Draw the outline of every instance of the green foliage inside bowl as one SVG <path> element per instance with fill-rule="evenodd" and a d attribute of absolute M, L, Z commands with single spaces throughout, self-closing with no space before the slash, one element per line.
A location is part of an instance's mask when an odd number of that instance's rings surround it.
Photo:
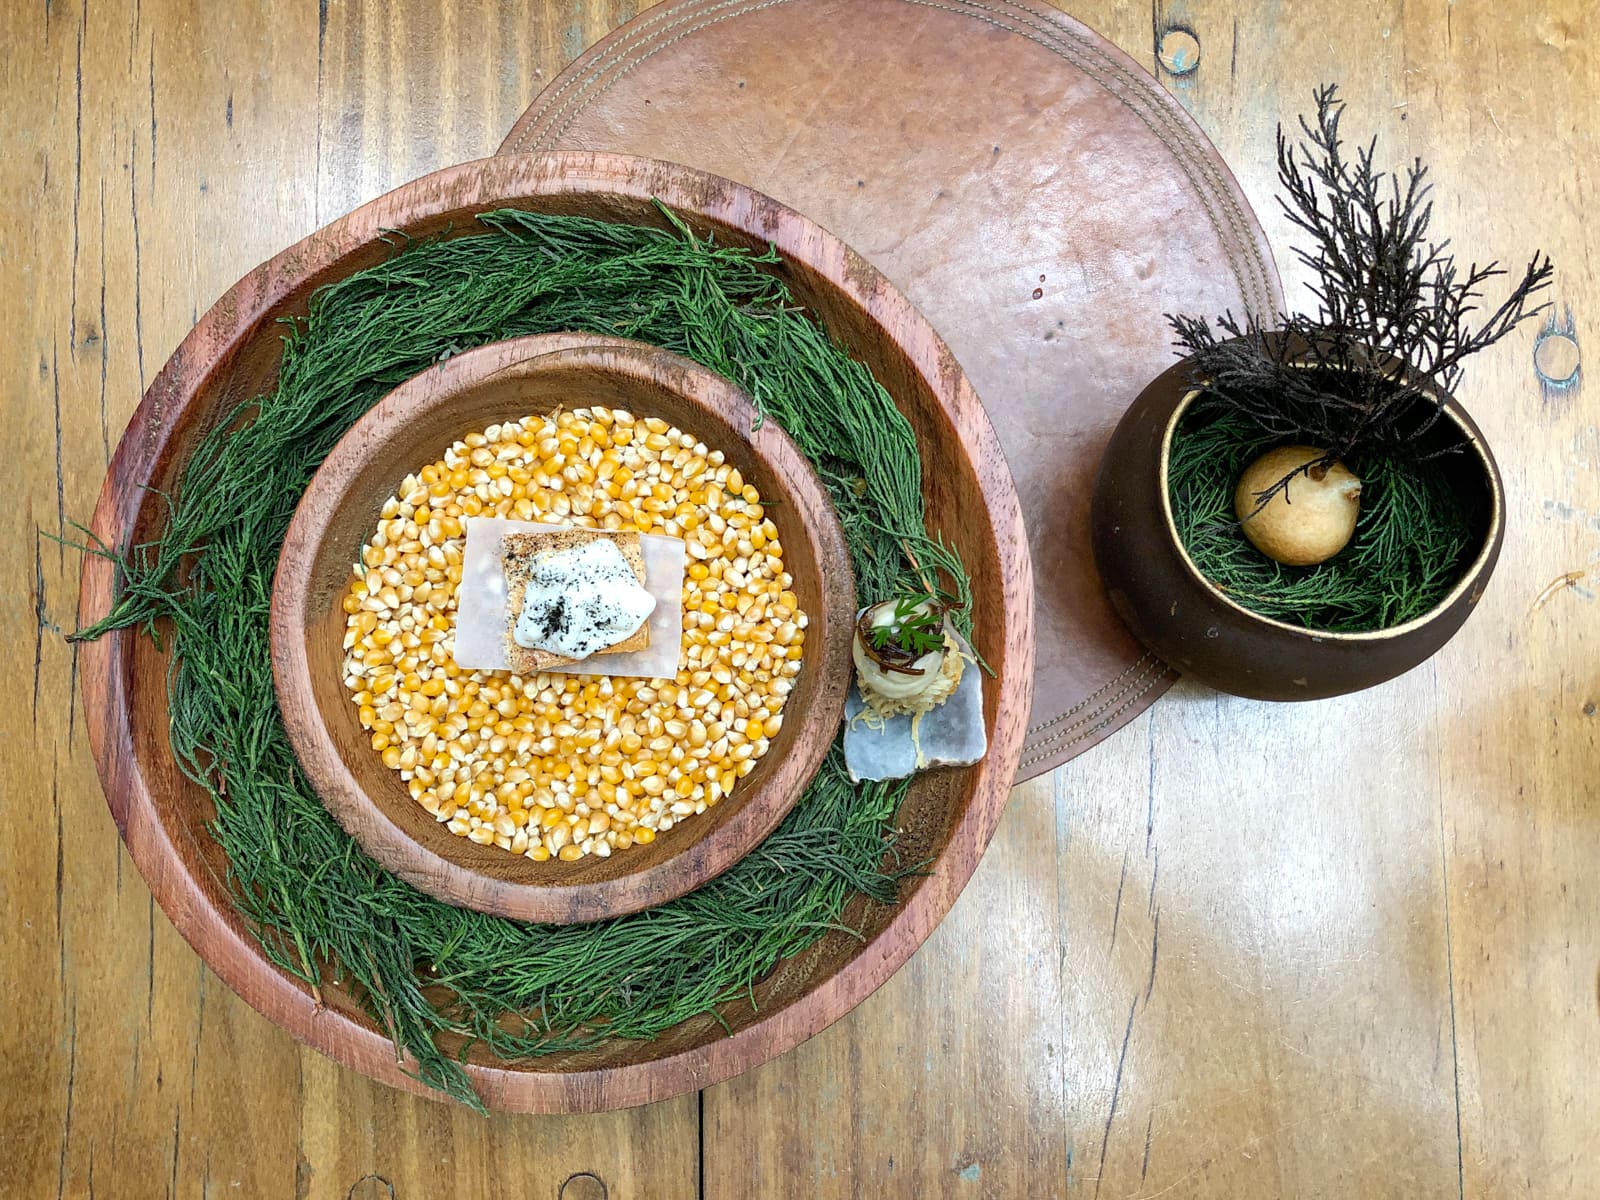
<path fill-rule="evenodd" d="M 1245 537 L 1234 510 L 1234 491 L 1245 467 L 1268 450 L 1287 442 L 1283 435 L 1264 430 L 1237 408 L 1203 393 L 1188 405 L 1173 433 L 1167 482 L 1174 523 L 1184 548 L 1199 571 L 1229 599 L 1263 616 L 1327 632 L 1367 632 L 1391 628 L 1423 615 L 1445 598 L 1480 545 L 1486 500 L 1481 479 L 1472 487 L 1469 472 L 1479 461 L 1466 446 L 1439 455 L 1442 437 L 1460 438 L 1455 424 L 1443 420 L 1418 443 L 1353 453 L 1346 465 L 1362 480 L 1362 511 L 1351 543 L 1330 560 L 1312 567 L 1286 567 L 1263 554 Z"/>

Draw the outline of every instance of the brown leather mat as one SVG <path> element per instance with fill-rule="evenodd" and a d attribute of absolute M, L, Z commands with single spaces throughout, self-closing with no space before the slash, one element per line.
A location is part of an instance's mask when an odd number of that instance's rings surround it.
<path fill-rule="evenodd" d="M 680 162 L 747 183 L 810 216 L 864 254 L 919 306 L 950 345 L 984 401 L 1008 458 L 1027 519 L 1038 592 L 1035 697 L 1019 780 L 1050 770 L 1133 719 L 1175 678 L 1126 633 L 1105 599 L 1091 559 L 1088 508 L 1092 478 L 1111 428 L 1144 385 L 1173 361 L 1165 312 L 1265 311 L 1281 305 L 1277 274 L 1259 226 L 1226 166 L 1181 107 L 1134 62 L 1086 27 L 1042 5 L 1004 0 L 679 0 L 650 9 L 578 58 L 542 92 L 502 145 L 502 154 L 569 148 L 608 149 Z"/>

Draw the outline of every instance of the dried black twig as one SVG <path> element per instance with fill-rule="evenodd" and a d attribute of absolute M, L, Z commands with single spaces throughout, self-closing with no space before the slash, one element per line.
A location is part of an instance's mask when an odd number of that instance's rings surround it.
<path fill-rule="evenodd" d="M 1306 464 L 1256 495 L 1263 506 L 1297 475 L 1360 450 L 1415 442 L 1437 421 L 1444 397 L 1460 384 L 1463 360 L 1498 341 L 1547 306 L 1529 307 L 1533 297 L 1547 287 L 1553 270 L 1548 257 L 1536 252 L 1507 298 L 1480 323 L 1473 325 L 1486 282 L 1507 273 L 1495 263 L 1460 270 L 1447 242 L 1429 240 L 1433 209 L 1427 169 L 1418 157 L 1402 173 L 1376 169 L 1376 138 L 1349 157 L 1340 129 L 1344 106 L 1332 84 L 1315 91 L 1316 119 L 1298 122 L 1304 139 L 1295 146 L 1280 124 L 1276 140 L 1281 206 L 1287 218 L 1311 240 L 1295 254 L 1315 275 L 1316 314 L 1279 314 L 1277 330 L 1268 331 L 1254 313 L 1242 323 L 1229 312 L 1212 323 L 1202 318 L 1168 315 L 1178 342 L 1209 391 L 1272 434 L 1327 448 L 1323 458 Z"/>

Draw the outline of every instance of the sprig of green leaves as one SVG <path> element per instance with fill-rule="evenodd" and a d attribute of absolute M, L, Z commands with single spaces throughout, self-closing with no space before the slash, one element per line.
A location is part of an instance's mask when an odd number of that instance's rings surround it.
<path fill-rule="evenodd" d="M 938 604 L 928 596 L 913 596 L 896 599 L 891 623 L 872 627 L 870 636 L 873 648 L 881 650 L 893 645 L 904 652 L 920 656 L 940 649 L 944 646 L 943 614 Z"/>

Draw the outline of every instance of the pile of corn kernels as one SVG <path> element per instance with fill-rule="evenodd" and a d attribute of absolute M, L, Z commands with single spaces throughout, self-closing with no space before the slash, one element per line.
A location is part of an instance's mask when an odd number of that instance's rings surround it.
<path fill-rule="evenodd" d="M 782 707 L 800 667 L 806 617 L 799 609 L 777 534 L 756 490 L 715 450 L 660 420 L 595 406 L 494 426 L 458 441 L 442 458 L 408 477 L 385 506 L 346 598 L 345 680 L 376 752 L 406 783 L 413 798 L 456 834 L 540 861 L 602 855 L 651 841 L 674 824 L 717 804 L 766 752 L 782 723 Z M 462 670 L 453 658 L 457 589 L 462 576 L 466 517 L 481 516 L 671 536 L 685 540 L 688 566 L 683 586 L 684 633 L 676 678 L 669 680 L 544 673 L 528 678 L 506 672 Z"/>

